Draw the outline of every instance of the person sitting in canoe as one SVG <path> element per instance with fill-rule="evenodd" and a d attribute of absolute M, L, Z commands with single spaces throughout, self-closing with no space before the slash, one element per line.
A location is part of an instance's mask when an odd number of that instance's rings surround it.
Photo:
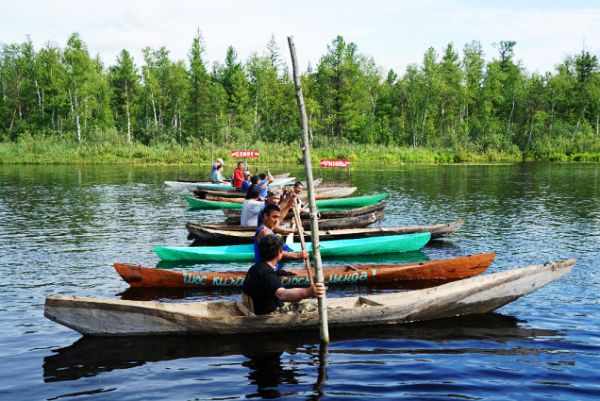
<path fill-rule="evenodd" d="M 252 176 L 248 176 L 245 178 L 247 179 L 242 182 L 241 191 L 243 193 L 248 193 L 249 188 L 253 185 L 257 185 L 259 180 L 258 176 L 254 175 Z"/>
<path fill-rule="evenodd" d="M 211 181 L 215 182 L 216 183 L 224 182 L 223 176 L 222 169 L 224 165 L 223 159 L 219 158 L 218 158 L 214 164 L 212 165 L 211 172 Z"/>
<path fill-rule="evenodd" d="M 271 189 L 267 191 L 267 196 L 265 201 L 259 213 L 257 221 L 257 227 L 263 225 L 264 221 L 264 211 L 265 207 L 271 204 L 275 205 L 279 205 L 281 199 L 281 195 L 279 191 L 272 189 Z"/>
<path fill-rule="evenodd" d="M 291 190 L 289 190 L 285 193 L 284 200 L 285 201 L 290 194 L 295 194 L 296 200 L 300 207 L 301 212 L 307 212 L 308 210 L 307 205 L 302 201 L 301 196 L 301 195 L 304 190 L 304 186 L 302 182 L 298 181 L 294 185 Z"/>
<path fill-rule="evenodd" d="M 259 191 L 259 197 L 263 199 L 265 199 L 267 195 L 267 187 L 269 183 L 269 181 L 265 179 L 261 180 L 260 176 L 252 176 L 250 180 L 251 184 L 246 193 L 248 194 L 251 190 L 255 189 Z M 261 176 L 266 177 L 265 174 L 261 174 Z M 246 199 L 248 199 L 248 196 L 246 196 Z"/>
<path fill-rule="evenodd" d="M 243 166 L 243 162 L 239 161 L 237 164 L 237 166 L 234 170 L 233 177 L 233 184 L 236 189 L 241 190 L 243 181 L 245 180 L 245 174 Z"/>
<path fill-rule="evenodd" d="M 254 246 L 255 262 L 259 262 L 262 260 L 258 249 L 258 244 L 263 237 L 267 235 L 274 234 L 274 230 L 276 230 L 284 215 L 283 214 L 281 208 L 277 205 L 269 205 L 265 207 L 263 216 L 264 224 L 258 227 L 255 233 L 254 240 Z M 282 257 L 286 259 L 304 259 L 308 257 L 308 251 L 304 250 L 299 252 L 295 252 L 288 246 L 284 244 Z M 277 263 L 277 268 L 279 268 Z"/>
<path fill-rule="evenodd" d="M 259 181 L 258 185 L 261 189 L 260 197 L 264 199 L 267 197 L 267 190 L 268 184 L 272 183 L 274 180 L 273 176 L 269 173 L 265 174 L 266 173 L 263 173 L 259 174 Z"/>
<path fill-rule="evenodd" d="M 288 289 L 284 288 L 279 279 L 276 271 L 278 263 L 284 255 L 283 246 L 283 240 L 279 236 L 272 234 L 267 234 L 261 238 L 257 246 L 258 253 L 261 261 L 256 263 L 249 268 L 243 283 L 243 294 L 252 301 L 251 304 L 253 311 L 256 315 L 265 315 L 276 311 L 283 306 L 283 302 L 293 302 L 308 298 L 325 296 L 326 288 L 323 283 L 316 283 L 312 286 L 307 288 L 292 288 Z"/>
<path fill-rule="evenodd" d="M 259 190 L 256 188 L 251 188 L 248 193 L 242 207 L 240 219 L 240 226 L 256 226 L 257 224 L 258 216 L 263 205 L 263 203 L 259 197 Z"/>

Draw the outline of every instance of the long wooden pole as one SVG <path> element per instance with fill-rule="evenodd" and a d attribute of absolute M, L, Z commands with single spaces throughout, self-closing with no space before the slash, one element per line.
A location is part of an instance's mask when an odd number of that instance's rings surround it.
<path fill-rule="evenodd" d="M 304 237 L 304 231 L 301 219 L 300 207 L 297 200 L 294 200 L 293 211 L 294 216 L 298 234 L 299 234 L 302 250 L 307 250 Z M 309 280 L 311 285 L 314 285 L 314 280 L 310 263 L 310 259 L 308 256 L 305 260 L 305 266 Z"/>
<path fill-rule="evenodd" d="M 313 181 L 310 151 L 308 120 L 305 107 L 297 64 L 295 48 L 293 37 L 289 36 L 288 41 L 291 56 L 293 71 L 293 76 L 296 92 L 296 96 L 300 114 L 302 131 L 302 148 L 304 156 L 304 162 L 307 184 L 310 213 L 311 236 L 313 256 L 315 263 L 316 282 L 324 283 L 324 278 L 320 253 L 319 234 L 317 211 Z M 326 297 L 324 296 L 318 299 L 320 338 L 322 342 L 329 343 L 329 335 L 327 319 Z"/>

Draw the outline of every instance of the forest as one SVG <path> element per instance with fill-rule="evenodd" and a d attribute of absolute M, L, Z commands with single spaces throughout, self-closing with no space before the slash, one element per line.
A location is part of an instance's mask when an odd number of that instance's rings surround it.
<path fill-rule="evenodd" d="M 463 161 L 461 154 L 489 155 L 488 159 L 543 160 L 583 160 L 600 161 L 600 70 L 597 56 L 584 49 L 557 63 L 555 70 L 543 74 L 529 73 L 515 57 L 516 41 L 500 41 L 494 45 L 497 53 L 487 61 L 480 42 L 474 41 L 458 49 L 451 43 L 442 49 L 428 48 L 419 62 L 408 66 L 405 71 L 384 71 L 372 57 L 360 53 L 357 45 L 337 35 L 315 66 L 309 65 L 302 70 L 302 83 L 311 129 L 312 146 L 334 157 L 347 156 L 342 149 L 374 149 L 392 152 L 416 153 L 439 152 L 452 155 L 449 161 Z M 300 128 L 294 87 L 287 63 L 287 49 L 279 49 L 272 37 L 264 51 L 254 53 L 246 60 L 240 60 L 234 47 L 228 48 L 223 61 L 210 64 L 204 58 L 204 40 L 200 34 L 192 39 L 187 60 L 174 60 L 166 47 L 142 49 L 143 60 L 134 60 L 128 50 L 122 49 L 113 65 L 107 65 L 97 56 L 91 55 L 81 36 L 74 32 L 63 47 L 50 43 L 37 50 L 29 39 L 22 43 L 3 44 L 0 49 L 0 158 L 9 159 L 22 150 L 22 144 L 53 144 L 59 149 L 101 146 L 108 152 L 112 148 L 206 148 L 212 145 L 221 149 L 248 148 L 264 144 L 284 149 L 290 144 L 298 143 Z"/>

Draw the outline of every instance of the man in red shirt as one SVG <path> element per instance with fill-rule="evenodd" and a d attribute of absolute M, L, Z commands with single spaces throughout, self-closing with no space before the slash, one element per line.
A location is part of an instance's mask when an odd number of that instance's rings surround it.
<path fill-rule="evenodd" d="M 243 162 L 239 161 L 237 164 L 237 166 L 234 171 L 233 178 L 234 183 L 234 187 L 240 190 L 241 190 L 242 184 L 243 180 L 244 182 L 245 176 L 243 166 Z"/>

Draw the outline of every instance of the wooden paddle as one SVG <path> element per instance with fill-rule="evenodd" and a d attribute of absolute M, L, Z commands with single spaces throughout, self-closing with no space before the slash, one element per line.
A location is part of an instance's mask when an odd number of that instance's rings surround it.
<path fill-rule="evenodd" d="M 307 250 L 304 237 L 304 232 L 300 214 L 299 207 L 299 203 L 294 199 L 293 211 L 298 233 L 299 234 L 301 246 L 302 250 Z M 310 259 L 308 256 L 305 260 L 305 265 L 310 282 L 314 287 L 314 280 L 310 263 Z"/>

